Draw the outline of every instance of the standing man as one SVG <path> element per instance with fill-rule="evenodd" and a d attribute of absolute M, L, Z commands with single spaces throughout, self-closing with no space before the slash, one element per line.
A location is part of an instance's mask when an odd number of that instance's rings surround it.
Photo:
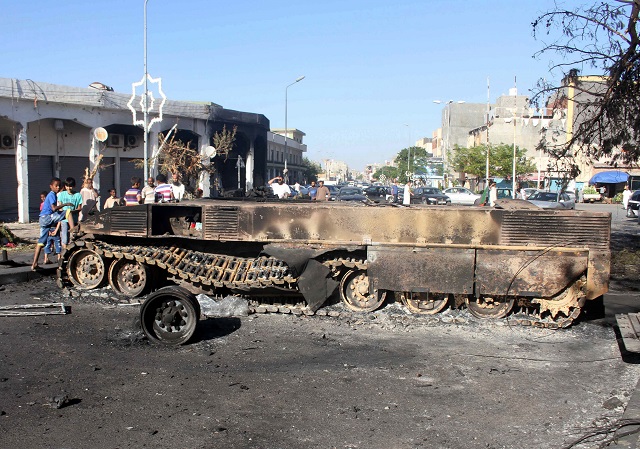
<path fill-rule="evenodd" d="M 316 199 L 317 191 L 316 181 L 311 181 L 310 188 L 309 186 L 308 193 L 311 200 L 315 200 Z"/>
<path fill-rule="evenodd" d="M 180 176 L 178 172 L 172 174 L 172 187 L 173 193 L 175 200 L 180 201 L 181 201 L 184 196 L 185 190 L 185 186 L 180 180 Z"/>
<path fill-rule="evenodd" d="M 173 200 L 174 198 L 173 190 L 171 185 L 167 183 L 167 177 L 163 174 L 159 174 L 155 177 L 158 184 L 155 188 L 155 196 L 158 202 L 168 202 Z"/>
<path fill-rule="evenodd" d="M 287 198 L 291 195 L 291 191 L 288 185 L 284 183 L 284 179 L 278 175 L 267 182 L 271 187 L 273 191 L 274 195 L 278 196 L 278 198 L 282 199 Z M 277 182 L 274 184 L 275 180 Z"/>
<path fill-rule="evenodd" d="M 127 206 L 131 206 L 138 205 L 142 203 L 142 197 L 140 188 L 141 180 L 139 177 L 131 177 L 131 183 L 132 187 L 125 192 L 125 201 Z"/>
<path fill-rule="evenodd" d="M 411 180 L 408 180 L 405 185 L 404 187 L 403 198 L 403 205 L 410 205 L 411 201 Z"/>
<path fill-rule="evenodd" d="M 324 185 L 324 180 L 323 182 L 322 180 L 318 182 L 319 186 L 318 186 L 316 194 L 315 201 L 321 202 L 324 201 L 328 201 L 330 197 L 330 193 L 329 189 L 325 186 Z"/>
<path fill-rule="evenodd" d="M 489 206 L 494 207 L 496 203 L 497 199 L 497 185 L 494 181 L 490 184 L 489 193 Z"/>
<path fill-rule="evenodd" d="M 141 193 L 143 204 L 153 204 L 155 201 L 155 186 L 153 177 L 149 177 L 147 180 L 147 185 L 142 189 Z"/>
<path fill-rule="evenodd" d="M 622 197 L 623 207 L 626 210 L 628 207 L 629 200 L 632 195 L 633 192 L 630 190 L 628 185 L 625 185 Z"/>
<path fill-rule="evenodd" d="M 393 203 L 397 203 L 398 201 L 398 197 L 399 191 L 397 179 L 395 179 L 392 186 L 391 191 L 393 198 Z"/>

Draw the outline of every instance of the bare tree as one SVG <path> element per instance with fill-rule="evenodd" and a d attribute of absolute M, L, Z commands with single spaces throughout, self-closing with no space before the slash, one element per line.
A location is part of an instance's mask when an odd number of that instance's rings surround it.
<path fill-rule="evenodd" d="M 559 86 L 543 81 L 539 82 L 533 100 L 539 104 L 548 98 L 545 107 L 555 110 L 555 119 L 569 121 L 568 127 L 550 127 L 543 135 L 539 146 L 575 177 L 579 173 L 578 166 L 579 161 L 607 160 L 612 166 L 637 164 L 640 157 L 640 58 L 638 52 L 639 41 L 637 28 L 640 9 L 640 0 L 612 0 L 596 2 L 589 6 L 581 6 L 569 11 L 558 4 L 555 8 L 541 15 L 532 23 L 534 36 L 543 42 L 544 46 L 535 56 L 554 54 L 561 59 L 551 62 L 551 73 L 563 75 Z M 573 114 L 568 117 L 561 117 L 558 112 L 569 107 Z M 587 71 L 599 76 L 578 76 Z M 561 128 L 571 130 L 564 137 Z"/>
<path fill-rule="evenodd" d="M 162 144 L 157 156 L 157 160 L 160 172 L 169 173 L 180 173 L 185 180 L 193 179 L 197 179 L 201 172 L 206 172 L 212 174 L 216 172 L 215 164 L 211 163 L 209 159 L 202 156 L 197 148 L 194 148 L 191 141 L 185 142 L 180 139 L 174 133 L 165 138 L 163 134 L 159 135 Z M 224 125 L 222 131 L 215 133 L 213 137 L 214 146 L 216 149 L 216 154 L 226 160 L 234 145 L 237 128 L 235 125 L 232 130 L 228 130 Z M 142 167 L 143 161 L 138 159 L 136 165 Z"/>

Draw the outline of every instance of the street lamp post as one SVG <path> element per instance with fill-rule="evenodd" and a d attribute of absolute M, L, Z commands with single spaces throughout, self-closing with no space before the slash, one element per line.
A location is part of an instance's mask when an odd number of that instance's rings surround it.
<path fill-rule="evenodd" d="M 147 6 L 148 0 L 144 0 L 144 34 L 143 38 L 144 54 L 143 58 L 144 60 L 144 96 L 143 119 L 143 128 L 144 135 L 143 152 L 144 176 L 145 182 L 148 178 L 148 174 L 149 170 L 148 165 L 148 136 L 149 132 L 148 119 L 148 80 L 147 57 Z"/>
<path fill-rule="evenodd" d="M 407 173 L 407 177 L 410 177 L 411 171 L 411 130 L 408 123 L 403 125 L 407 127 L 409 135 L 409 142 L 410 144 L 408 148 L 408 154 Z"/>
<path fill-rule="evenodd" d="M 285 91 L 285 131 L 284 142 L 285 146 L 284 150 L 285 164 L 288 157 L 287 147 L 288 133 L 288 88 L 293 85 L 303 80 L 305 77 L 304 75 L 299 77 L 292 83 L 286 86 Z"/>

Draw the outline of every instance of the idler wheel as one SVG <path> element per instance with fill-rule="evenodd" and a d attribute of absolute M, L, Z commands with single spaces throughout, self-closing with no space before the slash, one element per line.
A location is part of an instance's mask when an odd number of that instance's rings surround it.
<path fill-rule="evenodd" d="M 360 270 L 349 270 L 344 276 L 340 284 L 340 295 L 343 302 L 350 309 L 359 312 L 369 312 L 378 309 L 383 303 L 386 297 L 386 292 L 380 292 L 376 290 L 372 293 L 370 289 L 370 281 L 366 271 Z"/>
<path fill-rule="evenodd" d="M 438 313 L 444 309 L 448 303 L 448 295 L 441 293 L 429 293 L 423 292 L 417 293 L 404 292 L 401 296 L 402 301 L 410 312 L 416 314 L 425 314 L 429 315 Z"/>
<path fill-rule="evenodd" d="M 148 291 L 151 285 L 151 272 L 148 266 L 140 263 L 134 260 L 122 259 L 118 259 L 113 261 L 109 269 L 109 282 L 113 290 L 120 295 L 131 298 L 140 296 Z"/>
<path fill-rule="evenodd" d="M 153 342 L 171 345 L 181 345 L 186 343 L 194 334 L 200 314 L 200 307 L 195 296 L 184 288 L 172 286 L 163 288 L 150 295 L 141 307 L 140 320 L 143 331 L 149 340 Z"/>
<path fill-rule="evenodd" d="M 76 288 L 89 290 L 100 287 L 104 283 L 106 271 L 104 262 L 101 256 L 96 253 L 92 250 L 86 249 L 82 249 L 73 253 L 69 258 L 67 269 L 68 278 Z"/>
<path fill-rule="evenodd" d="M 505 317 L 511 310 L 515 302 L 515 298 L 480 296 L 481 297 L 466 296 L 465 301 L 468 309 L 476 317 L 484 319 L 496 319 Z"/>

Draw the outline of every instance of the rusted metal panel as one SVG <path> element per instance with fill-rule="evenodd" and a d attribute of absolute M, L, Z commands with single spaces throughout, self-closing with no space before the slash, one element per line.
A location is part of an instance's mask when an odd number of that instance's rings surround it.
<path fill-rule="evenodd" d="M 473 284 L 475 251 L 470 249 L 426 248 L 370 248 L 368 250 L 368 259 L 370 263 L 368 270 L 369 276 L 374 282 L 375 288 L 394 291 L 419 292 L 433 292 L 463 294 L 473 294 Z"/>
<path fill-rule="evenodd" d="M 146 236 L 148 229 L 148 210 L 146 206 L 129 206 L 127 207 L 115 207 L 110 210 L 110 214 L 107 215 L 108 219 L 105 224 L 113 235 L 134 236 Z"/>
<path fill-rule="evenodd" d="M 611 253 L 607 250 L 590 250 L 589 255 L 588 272 L 587 276 L 586 295 L 587 299 L 595 299 L 602 295 L 608 291 L 610 275 L 610 265 Z"/>
<path fill-rule="evenodd" d="M 501 243 L 506 245 L 525 246 L 588 247 L 608 250 L 610 237 L 610 218 L 604 214 L 587 214 L 571 211 L 516 210 L 502 212 Z"/>
<path fill-rule="evenodd" d="M 221 239 L 228 240 L 236 240 L 239 236 L 239 207 L 232 205 L 226 205 L 214 206 L 213 205 L 204 207 L 204 211 L 203 226 L 205 239 L 212 240 L 217 240 Z"/>
<path fill-rule="evenodd" d="M 578 279 L 587 270 L 588 258 L 588 251 L 558 252 L 551 250 L 545 251 L 478 250 L 476 257 L 476 295 L 515 295 L 546 298 L 556 295 L 570 283 Z"/>

